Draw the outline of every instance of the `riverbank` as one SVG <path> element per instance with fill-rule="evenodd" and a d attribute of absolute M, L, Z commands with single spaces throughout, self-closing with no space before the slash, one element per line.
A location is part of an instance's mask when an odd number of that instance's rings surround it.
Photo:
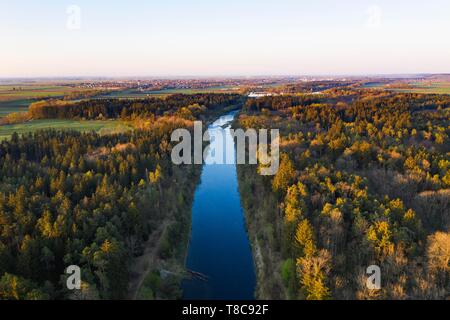
<path fill-rule="evenodd" d="M 161 212 L 165 212 L 163 219 L 154 222 L 155 228 L 150 237 L 144 245 L 144 251 L 142 255 L 134 259 L 131 269 L 131 276 L 128 295 L 128 299 L 147 300 L 160 299 L 169 300 L 180 299 L 182 294 L 180 288 L 181 282 L 184 277 L 184 259 L 189 237 L 189 230 L 194 192 L 199 182 L 202 166 L 196 165 L 174 168 L 174 178 L 170 184 L 170 188 L 163 192 L 162 199 L 170 199 L 168 194 L 177 196 L 173 201 L 165 201 L 159 204 Z"/>
<path fill-rule="evenodd" d="M 283 281 L 281 274 L 283 263 L 281 248 L 281 243 L 278 241 L 282 226 L 277 224 L 279 212 L 278 203 L 270 188 L 270 178 L 258 174 L 256 165 L 237 165 L 237 174 L 239 185 L 239 191 L 244 212 L 247 230 L 251 245 L 257 279 L 255 293 L 255 298 L 261 300 L 284 300 L 290 298 Z M 233 129 L 241 128 L 238 117 L 233 123 Z"/>
<path fill-rule="evenodd" d="M 278 243 L 276 233 L 280 233 L 280 226 L 277 226 L 274 222 L 273 216 L 278 214 L 277 202 L 273 195 L 265 190 L 264 185 L 264 181 L 265 177 L 259 176 L 255 166 L 245 165 L 238 168 L 239 189 L 244 210 L 249 238 L 251 242 L 257 277 L 257 284 L 255 292 L 255 298 L 262 300 L 272 299 L 279 300 L 286 300 L 288 297 L 281 275 L 283 261 L 280 248 L 281 243 Z"/>

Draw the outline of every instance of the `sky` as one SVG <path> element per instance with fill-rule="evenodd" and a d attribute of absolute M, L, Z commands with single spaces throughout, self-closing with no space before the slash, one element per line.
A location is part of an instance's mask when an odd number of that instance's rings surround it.
<path fill-rule="evenodd" d="M 380 0 L 376 1 L 356 0 L 135 0 L 120 1 L 109 0 L 0 0 L 0 77 L 56 77 L 99 76 L 123 77 L 136 76 L 243 76 L 270 75 L 351 75 L 376 74 L 450 73 L 450 0 Z"/>

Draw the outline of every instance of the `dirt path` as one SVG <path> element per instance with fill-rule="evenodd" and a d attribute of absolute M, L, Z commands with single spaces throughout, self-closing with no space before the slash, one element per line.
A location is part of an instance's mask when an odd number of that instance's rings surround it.
<path fill-rule="evenodd" d="M 157 264 L 159 259 L 158 256 L 158 248 L 160 247 L 160 243 L 165 232 L 171 221 L 165 220 L 158 228 L 158 229 L 153 232 L 148 240 L 145 244 L 144 254 L 142 256 L 135 258 L 132 266 L 130 270 L 130 279 L 128 295 L 129 299 L 136 300 L 138 293 L 139 289 L 142 285 L 148 274 Z"/>

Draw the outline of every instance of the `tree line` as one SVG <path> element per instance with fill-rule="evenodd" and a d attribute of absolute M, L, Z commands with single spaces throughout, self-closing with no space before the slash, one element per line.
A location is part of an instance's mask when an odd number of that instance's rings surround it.
<path fill-rule="evenodd" d="M 160 116 L 173 114 L 182 108 L 187 106 L 196 104 L 204 107 L 208 110 L 210 109 L 223 108 L 232 105 L 238 105 L 242 100 L 242 96 L 235 94 L 196 94 L 190 95 L 177 94 L 162 98 L 130 99 L 93 99 L 77 101 L 47 100 L 34 103 L 30 105 L 29 112 L 33 119 L 57 118 L 62 119 L 85 119 L 89 120 L 98 119 L 106 119 L 148 117 Z"/>

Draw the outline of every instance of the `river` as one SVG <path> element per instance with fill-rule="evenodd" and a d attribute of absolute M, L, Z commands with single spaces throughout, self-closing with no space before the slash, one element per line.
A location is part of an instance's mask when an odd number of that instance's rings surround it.
<path fill-rule="evenodd" d="M 183 284 L 183 299 L 208 299 L 253 300 L 256 281 L 252 252 L 245 226 L 245 222 L 240 200 L 235 160 L 230 164 L 208 164 L 213 156 L 210 149 L 204 165 L 200 183 L 195 194 L 192 212 L 192 228 L 186 264 L 187 269 L 206 275 L 208 280 L 195 279 L 185 280 Z M 227 146 L 224 153 L 235 159 L 235 148 L 229 128 L 237 112 L 233 112 L 221 117 L 207 128 L 210 136 L 215 138 L 211 145 L 223 143 Z"/>

